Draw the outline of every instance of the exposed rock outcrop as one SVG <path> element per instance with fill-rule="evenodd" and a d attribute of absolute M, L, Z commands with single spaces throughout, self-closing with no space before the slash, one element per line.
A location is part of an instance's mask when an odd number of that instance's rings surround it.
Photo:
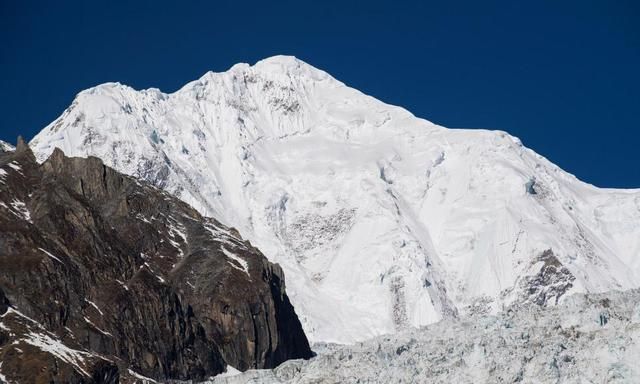
<path fill-rule="evenodd" d="M 285 292 L 284 277 L 280 266 L 271 263 L 235 231 L 212 219 L 202 217 L 191 207 L 160 190 L 114 171 L 96 158 L 68 158 L 58 149 L 40 166 L 23 141 L 11 152 L 0 153 L 0 345 L 0 374 L 13 382 L 90 382 L 103 383 L 135 381 L 143 377 L 157 379 L 200 380 L 222 372 L 227 364 L 241 370 L 272 367 L 288 359 L 311 357 L 307 339 Z"/>
<path fill-rule="evenodd" d="M 535 265 L 540 265 L 539 270 L 535 275 L 529 276 L 525 276 L 521 284 L 524 296 L 522 300 L 524 302 L 531 301 L 542 306 L 549 304 L 557 305 L 561 297 L 570 290 L 576 277 L 560 261 L 550 249 L 543 252 L 535 261 Z"/>

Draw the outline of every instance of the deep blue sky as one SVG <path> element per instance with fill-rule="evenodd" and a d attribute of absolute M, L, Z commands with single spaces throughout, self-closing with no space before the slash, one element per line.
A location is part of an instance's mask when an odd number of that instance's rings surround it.
<path fill-rule="evenodd" d="M 502 129 L 520 137 L 525 144 L 585 181 L 607 187 L 640 187 L 640 0 L 569 1 L 543 0 L 519 1 L 387 1 L 161 1 L 0 1 L 0 138 L 13 142 L 18 133 L 30 138 L 65 109 L 78 91 L 103 82 L 119 81 L 137 88 L 157 87 L 168 93 L 209 70 L 224 71 L 236 62 L 252 62 L 277 54 L 291 54 L 325 70 L 344 82 L 389 103 L 401 105 L 421 117 L 449 127 Z"/>

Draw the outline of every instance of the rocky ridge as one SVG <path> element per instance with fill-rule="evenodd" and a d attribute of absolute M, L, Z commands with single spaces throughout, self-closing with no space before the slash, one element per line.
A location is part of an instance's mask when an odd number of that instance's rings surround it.
<path fill-rule="evenodd" d="M 280 267 L 270 262 L 236 231 L 200 214 L 192 208 L 163 191 L 111 169 L 96 158 L 68 158 L 58 149 L 40 165 L 24 142 L 20 140 L 16 149 L 0 153 L 0 362 L 0 382 L 83 382 L 106 383 L 177 379 L 183 380 L 204 379 L 224 371 L 228 365 L 240 369 L 273 367 L 290 358 L 309 358 L 311 353 L 305 334 L 285 291 L 284 275 Z"/>

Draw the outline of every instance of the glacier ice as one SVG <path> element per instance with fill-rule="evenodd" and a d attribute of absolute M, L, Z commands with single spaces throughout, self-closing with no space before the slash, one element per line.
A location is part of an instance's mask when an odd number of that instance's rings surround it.
<path fill-rule="evenodd" d="M 631 291 L 573 295 L 558 306 L 543 308 L 533 303 L 523 304 L 515 303 L 497 316 L 477 315 L 449 321 L 444 321 L 420 329 L 406 330 L 391 336 L 382 336 L 356 345 L 315 345 L 318 355 L 310 360 L 291 360 L 272 370 L 251 370 L 232 377 L 215 377 L 210 384 L 261 383 L 467 383 L 634 383 L 640 382 L 640 290 Z"/>

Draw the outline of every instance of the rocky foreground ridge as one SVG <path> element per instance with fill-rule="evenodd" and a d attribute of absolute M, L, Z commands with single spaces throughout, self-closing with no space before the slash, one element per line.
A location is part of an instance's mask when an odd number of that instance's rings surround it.
<path fill-rule="evenodd" d="M 222 372 L 230 365 L 241 370 L 273 367 L 290 358 L 309 358 L 312 354 L 298 318 L 285 292 L 284 276 L 280 267 L 270 262 L 234 230 L 201 215 L 186 204 L 158 189 L 121 174 L 106 166 L 97 158 L 68 158 L 58 149 L 40 166 L 31 151 L 20 139 L 15 151 L 8 150 L 0 153 L 0 381 L 39 383 L 60 382 L 109 383 L 148 380 L 202 380 Z"/>

